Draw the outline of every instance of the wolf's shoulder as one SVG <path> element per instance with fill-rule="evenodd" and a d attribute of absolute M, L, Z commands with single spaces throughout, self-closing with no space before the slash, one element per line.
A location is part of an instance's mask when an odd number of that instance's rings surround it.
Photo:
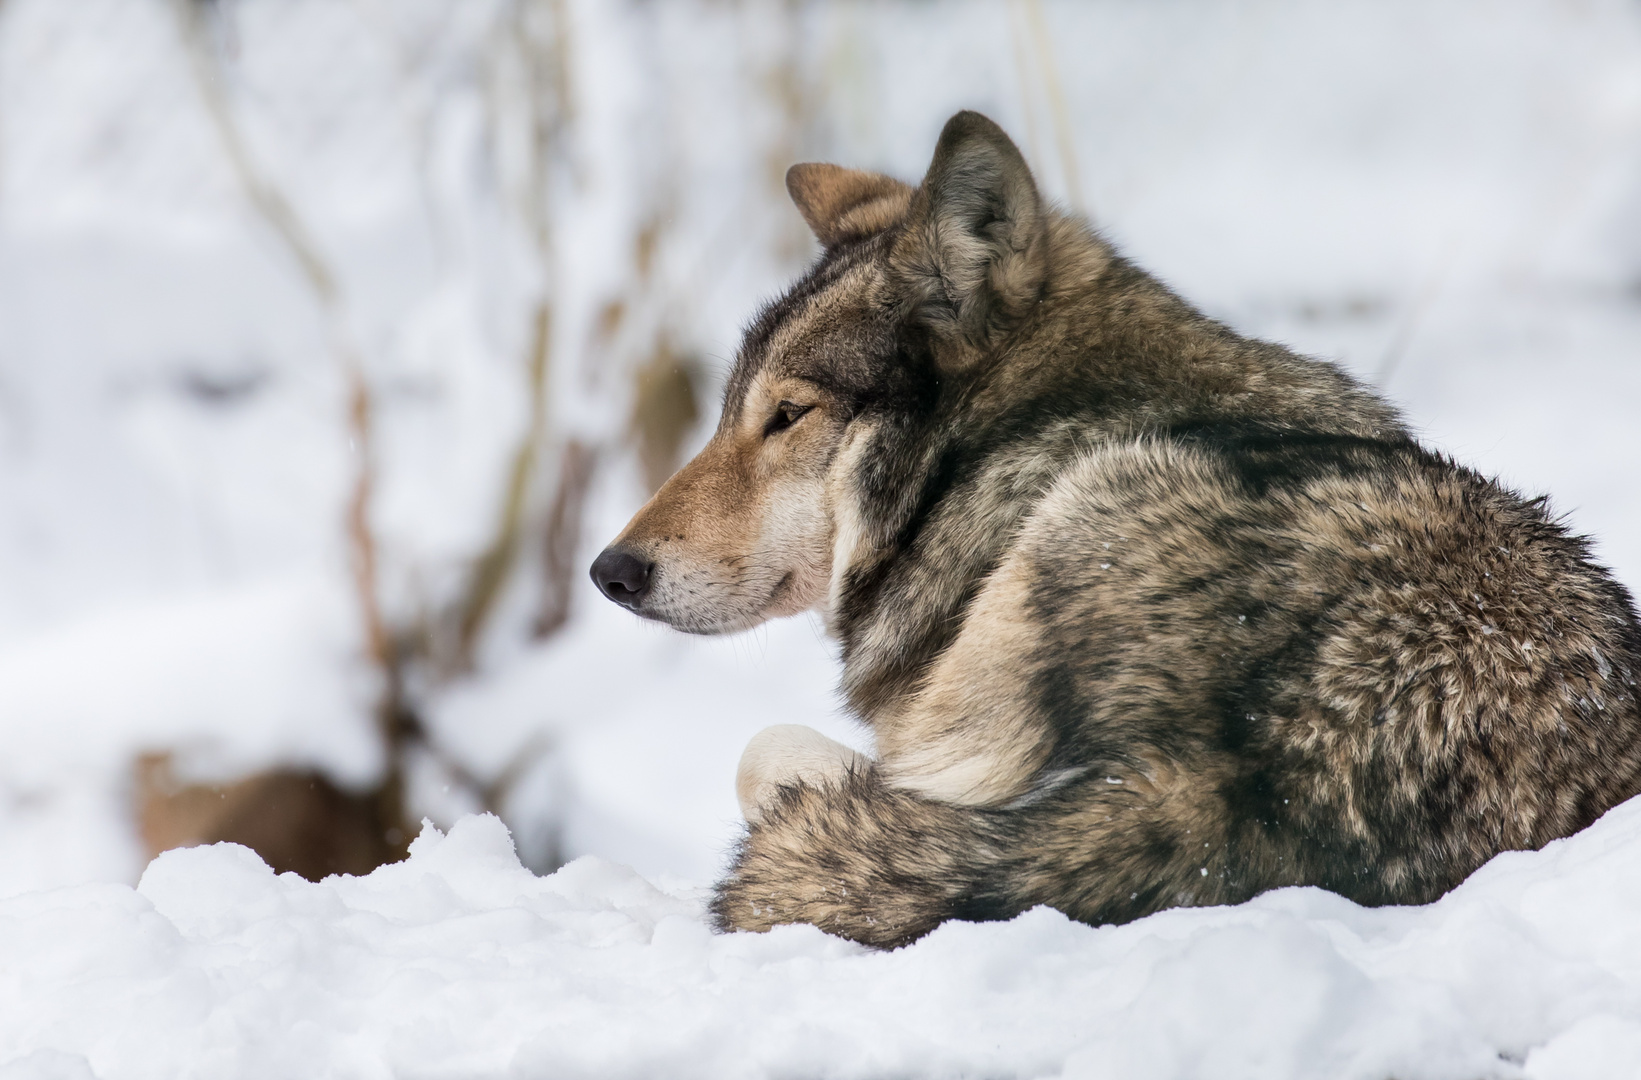
<path fill-rule="evenodd" d="M 1588 562 L 1589 544 L 1552 513 L 1546 498 L 1526 495 L 1404 435 L 1368 436 L 1264 422 L 1215 420 L 1122 438 L 1092 440 L 1065 458 L 1021 537 L 1070 554 L 1122 537 L 1124 546 L 1149 545 L 1161 556 L 1187 553 L 1230 571 L 1233 552 L 1261 551 L 1273 559 L 1310 561 L 1319 552 L 1334 552 L 1350 565 L 1395 562 L 1398 575 L 1420 570 L 1441 577 L 1441 568 L 1489 562 L 1500 552 L 1593 581 L 1607 576 Z"/>

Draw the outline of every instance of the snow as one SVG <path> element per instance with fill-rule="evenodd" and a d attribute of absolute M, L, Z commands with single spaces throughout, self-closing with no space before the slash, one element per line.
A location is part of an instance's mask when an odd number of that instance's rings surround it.
<path fill-rule="evenodd" d="M 1044 907 L 999 924 L 948 923 L 911 947 L 879 954 L 798 925 L 763 934 L 714 935 L 702 918 L 702 889 L 656 887 L 625 867 L 588 855 L 543 878 L 518 864 L 505 826 L 493 816 L 463 817 L 446 836 L 428 824 L 404 863 L 316 883 L 273 873 L 249 850 L 228 844 L 169 852 L 152 862 L 138 885 L 87 884 L 0 901 L 0 1060 L 12 1061 L 3 1077 L 496 1077 L 992 1077 L 1253 1078 L 1620 1077 L 1641 1075 L 1641 919 L 1641 801 L 1618 807 L 1585 833 L 1535 852 L 1502 855 L 1433 906 L 1367 910 L 1319 889 L 1280 889 L 1239 907 L 1171 910 L 1123 927 L 1086 927 Z"/>
<path fill-rule="evenodd" d="M 273 876 L 242 849 L 173 851 L 146 869 L 131 817 L 131 762 L 167 749 L 184 777 L 227 778 L 275 765 L 313 766 L 358 787 L 382 767 L 367 710 L 379 688 L 364 655 L 340 525 L 353 455 L 325 324 L 285 251 L 249 209 L 199 101 L 163 0 L 0 0 L 0 1076 L 1101 1076 L 1624 1077 L 1641 1063 L 1641 812 L 1631 805 L 1545 852 L 1503 856 L 1431 908 L 1366 911 L 1317 891 L 1280 891 L 1234 909 L 1172 911 L 1123 928 L 1086 928 L 1043 910 L 997 925 L 949 925 L 896 954 L 872 954 L 798 926 L 757 938 L 709 934 L 700 906 L 741 826 L 732 788 L 738 752 L 761 726 L 801 722 L 864 750 L 871 742 L 838 708 L 834 651 L 808 619 L 718 641 L 642 626 L 578 581 L 570 624 L 552 640 L 529 639 L 530 581 L 514 582 L 469 675 L 424 688 L 423 718 L 437 747 L 481 778 L 529 764 L 501 809 L 518 847 L 429 761 L 411 772 L 417 812 L 434 820 L 407 864 L 317 884 Z M 1046 193 L 1085 210 L 1136 259 L 1231 325 L 1338 361 L 1394 398 L 1430 443 L 1529 492 L 1547 492 L 1631 588 L 1641 584 L 1641 293 L 1641 18 L 1627 0 L 1354 0 L 1262 3 L 614 4 L 569 0 L 575 118 L 545 259 L 521 227 L 506 0 L 228 2 L 229 89 L 253 155 L 310 225 L 342 284 L 343 316 L 377 396 L 382 591 L 393 616 L 439 604 L 485 539 L 525 407 L 517 362 L 538 291 L 554 299 L 552 428 L 605 447 L 583 540 L 586 561 L 645 497 L 620 439 L 634 366 L 658 329 L 719 376 L 744 321 L 814 250 L 777 183 L 791 160 L 832 159 L 916 178 L 951 111 L 980 107 L 1017 135 Z M 656 222 L 662 237 L 641 281 L 634 240 Z M 612 300 L 631 314 L 614 341 L 596 331 Z M 554 849 L 577 859 L 548 878 L 534 875 Z"/>

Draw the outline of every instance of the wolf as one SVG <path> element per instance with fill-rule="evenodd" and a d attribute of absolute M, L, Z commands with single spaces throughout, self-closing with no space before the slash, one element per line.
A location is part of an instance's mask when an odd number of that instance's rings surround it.
<path fill-rule="evenodd" d="M 721 930 L 755 930 L 801 921 L 873 947 L 900 947 L 949 919 L 996 920 L 1045 904 L 1090 924 L 1122 923 L 1171 906 L 1234 904 L 1277 886 L 1316 885 L 1367 905 L 1431 902 L 1501 850 L 1540 848 L 1641 790 L 1641 633 L 1630 596 L 1547 508 L 1419 444 L 1390 405 L 1335 366 L 1241 335 L 1198 312 L 1074 217 L 1045 203 L 1019 150 L 992 120 L 964 111 L 947 122 L 921 184 L 821 163 L 793 166 L 786 186 L 824 250 L 810 270 L 752 322 L 733 364 L 717 429 L 701 453 L 667 481 L 591 567 L 598 588 L 632 612 L 694 634 L 722 634 L 815 609 L 841 649 L 843 697 L 875 738 L 870 757 L 791 724 L 765 730 L 746 748 L 736 785 L 749 826 L 711 905 Z"/>

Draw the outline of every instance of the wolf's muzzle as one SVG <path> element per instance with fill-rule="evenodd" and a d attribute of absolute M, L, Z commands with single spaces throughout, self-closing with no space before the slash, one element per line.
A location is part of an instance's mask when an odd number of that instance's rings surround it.
<path fill-rule="evenodd" d="M 654 569 L 653 563 L 621 548 L 612 546 L 603 551 L 592 564 L 590 572 L 593 581 L 607 598 L 623 606 L 636 611 L 649 591 Z"/>

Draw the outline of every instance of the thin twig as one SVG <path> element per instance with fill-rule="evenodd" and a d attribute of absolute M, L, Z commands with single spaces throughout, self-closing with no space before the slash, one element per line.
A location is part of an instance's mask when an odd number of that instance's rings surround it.
<path fill-rule="evenodd" d="M 544 297 L 536 305 L 527 370 L 530 416 L 513 454 L 497 524 L 490 542 L 475 563 L 460 611 L 457 642 L 457 664 L 462 670 L 471 665 L 473 650 L 515 562 L 520 545 L 531 482 L 547 424 L 546 380 L 552 327 L 550 302 Z"/>
<path fill-rule="evenodd" d="M 1380 391 L 1385 390 L 1410 350 L 1413 340 L 1442 292 L 1457 255 L 1458 243 L 1455 237 L 1431 270 L 1404 316 L 1397 326 L 1381 358 L 1373 383 Z"/>
<path fill-rule="evenodd" d="M 558 481 L 544 531 L 543 556 L 543 591 L 533 632 L 536 639 L 545 638 L 560 629 L 568 619 L 572 594 L 570 583 L 579 576 L 580 567 L 576 563 L 581 533 L 582 518 L 597 458 L 596 451 L 587 443 L 573 439 L 564 444 Z"/>
<path fill-rule="evenodd" d="M 387 752 L 387 772 L 381 791 L 384 824 L 404 835 L 402 796 L 403 781 L 400 748 L 414 721 L 403 698 L 400 658 L 383 613 L 378 584 L 378 546 L 370 521 L 375 474 L 372 397 L 358 347 L 352 342 L 337 277 L 293 205 L 254 162 L 224 90 L 224 74 L 210 42 L 206 4 L 198 0 L 173 0 L 185 52 L 199 95 L 247 200 L 292 256 L 320 311 L 329 343 L 343 375 L 346 389 L 345 422 L 353 455 L 354 473 L 345 516 L 350 568 L 364 629 L 368 654 L 384 680 L 377 711 L 377 724 Z"/>
<path fill-rule="evenodd" d="M 1067 198 L 1073 209 L 1083 212 L 1083 190 L 1073 131 L 1044 11 L 1040 0 L 1021 0 L 1024 20 L 1029 30 L 1048 105 Z M 1035 139 L 1035 127 L 1030 117 L 1030 101 L 1026 105 L 1028 129 Z"/>
<path fill-rule="evenodd" d="M 516 6 L 509 24 L 509 39 L 525 71 L 524 111 L 530 146 L 517 204 L 544 278 L 550 276 L 556 252 L 547 201 L 555 166 L 565 158 L 565 135 L 571 114 L 568 30 L 564 0 L 541 0 Z M 554 320 L 551 293 L 545 284 L 533 309 L 525 367 L 529 416 L 513 452 L 492 538 L 475 561 L 465 593 L 458 606 L 455 669 L 466 670 L 521 549 L 534 476 L 547 435 L 549 419 L 548 389 Z M 543 37 L 539 23 L 544 18 L 549 28 Z"/>

